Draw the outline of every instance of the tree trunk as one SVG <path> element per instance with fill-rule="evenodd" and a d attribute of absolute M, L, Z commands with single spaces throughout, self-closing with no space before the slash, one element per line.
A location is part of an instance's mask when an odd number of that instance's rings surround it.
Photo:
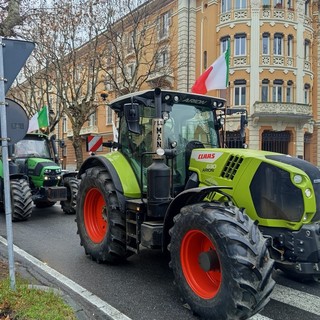
<path fill-rule="evenodd" d="M 80 167 L 83 162 L 82 142 L 82 139 L 80 135 L 80 130 L 75 130 L 74 128 L 73 133 L 73 140 L 72 144 L 75 151 L 76 163 L 76 170 L 79 170 Z"/>

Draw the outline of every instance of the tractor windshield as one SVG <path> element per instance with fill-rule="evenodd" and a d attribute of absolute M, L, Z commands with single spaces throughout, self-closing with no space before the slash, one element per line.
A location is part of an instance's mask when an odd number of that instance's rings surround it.
<path fill-rule="evenodd" d="M 49 145 L 48 146 L 48 141 L 45 139 L 33 139 L 28 137 L 27 139 L 24 139 L 16 143 L 15 148 L 15 156 L 18 158 L 36 157 L 41 158 L 45 158 L 49 159 L 51 158 Z"/>
<path fill-rule="evenodd" d="M 165 123 L 164 131 L 165 139 L 169 139 L 169 144 L 174 140 L 177 144 L 178 149 L 185 148 L 186 144 L 191 141 L 198 141 L 202 143 L 204 147 L 219 147 L 219 140 L 214 124 L 215 123 L 214 114 L 210 108 L 196 105 L 196 106 L 180 104 L 173 104 L 172 111 L 169 118 Z"/>

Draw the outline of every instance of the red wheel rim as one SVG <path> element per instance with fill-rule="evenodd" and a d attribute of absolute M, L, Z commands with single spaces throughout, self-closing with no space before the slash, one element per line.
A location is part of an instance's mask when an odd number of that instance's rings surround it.
<path fill-rule="evenodd" d="M 107 221 L 107 217 L 106 204 L 102 194 L 98 189 L 94 188 L 89 190 L 89 191 L 86 195 L 84 203 L 84 220 L 85 226 L 87 233 L 91 240 L 96 243 L 100 243 L 104 238 L 106 234 L 108 225 Z"/>
<path fill-rule="evenodd" d="M 180 254 L 182 269 L 185 278 L 193 292 L 203 299 L 211 299 L 215 297 L 219 290 L 222 280 L 222 276 L 220 264 L 215 247 L 210 239 L 202 232 L 198 230 L 190 230 L 185 235 L 182 241 Z M 200 253 L 211 252 L 210 250 L 214 251 L 218 260 L 215 263 L 214 267 L 207 271 L 203 270 L 198 261 Z"/>

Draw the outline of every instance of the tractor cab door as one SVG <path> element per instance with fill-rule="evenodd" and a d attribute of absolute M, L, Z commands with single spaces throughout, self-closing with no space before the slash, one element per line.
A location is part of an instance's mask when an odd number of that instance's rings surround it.
<path fill-rule="evenodd" d="M 203 106 L 188 104 L 182 104 L 178 103 L 173 105 L 170 117 L 165 123 L 164 130 L 165 144 L 168 139 L 167 145 L 174 145 L 176 150 L 176 155 L 173 161 L 173 180 L 174 186 L 178 191 L 180 186 L 184 187 L 189 175 L 188 169 L 192 150 L 196 148 L 215 148 L 219 147 L 219 140 L 217 120 L 214 111 L 210 108 Z"/>
<path fill-rule="evenodd" d="M 142 192 L 146 192 L 146 170 L 148 166 L 152 163 L 152 157 L 151 153 L 152 147 L 152 119 L 154 116 L 154 108 L 148 107 L 141 105 L 139 108 L 139 125 L 140 133 L 133 132 L 129 131 L 127 122 L 124 116 L 120 118 L 119 133 L 119 139 L 121 151 L 126 158 L 129 162 L 139 182 L 142 187 Z"/>

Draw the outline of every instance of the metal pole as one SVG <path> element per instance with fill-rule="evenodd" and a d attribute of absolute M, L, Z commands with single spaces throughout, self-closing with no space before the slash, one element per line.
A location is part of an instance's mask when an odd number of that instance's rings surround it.
<path fill-rule="evenodd" d="M 3 170 L 4 192 L 5 211 L 7 236 L 8 256 L 9 267 L 10 285 L 12 290 L 15 290 L 15 276 L 13 242 L 12 217 L 11 207 L 10 186 L 9 170 L 8 159 L 8 143 L 7 132 L 6 113 L 5 92 L 5 88 L 4 83 L 6 80 L 4 77 L 4 67 L 3 50 L 4 44 L 0 36 L 0 106 L 1 134 L 1 138 Z"/>
<path fill-rule="evenodd" d="M 190 73 L 189 75 L 190 65 L 190 0 L 188 0 L 187 17 L 187 52 L 187 92 L 189 91 Z"/>

